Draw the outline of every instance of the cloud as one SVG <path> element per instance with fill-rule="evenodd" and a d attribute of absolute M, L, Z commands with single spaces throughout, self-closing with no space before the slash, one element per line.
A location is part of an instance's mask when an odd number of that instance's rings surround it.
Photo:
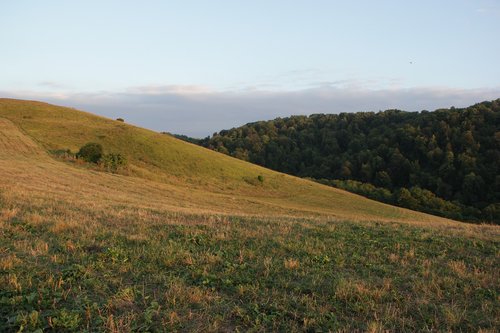
<path fill-rule="evenodd" d="M 154 95 L 171 94 L 189 95 L 200 94 L 204 94 L 213 92 L 211 89 L 205 86 L 197 85 L 165 85 L 161 86 L 145 86 L 133 87 L 126 90 L 128 93 L 137 94 L 145 94 Z"/>
<path fill-rule="evenodd" d="M 496 4 L 489 4 L 491 5 L 484 6 L 476 9 L 476 11 L 478 14 L 487 15 L 499 16 L 500 14 L 500 5 Z"/>
<path fill-rule="evenodd" d="M 203 137 L 220 130 L 242 125 L 249 122 L 271 119 L 293 115 L 307 115 L 315 113 L 332 113 L 366 111 L 376 111 L 396 108 L 409 111 L 432 110 L 449 106 L 464 107 L 486 100 L 492 100 L 500 97 L 500 88 L 476 89 L 458 89 L 443 87 L 410 88 L 406 89 L 391 88 L 375 90 L 347 82 L 328 82 L 311 88 L 292 91 L 275 91 L 258 89 L 230 91 L 213 91 L 207 88 L 198 86 L 150 86 L 129 88 L 122 92 L 66 93 L 60 94 L 37 92 L 0 92 L 0 96 L 27 99 L 43 100 L 51 103 L 73 107 L 112 118 L 120 117 L 131 123 L 158 131 L 165 131 L 197 137 Z"/>
<path fill-rule="evenodd" d="M 45 88 L 56 89 L 63 89 L 68 88 L 68 86 L 64 84 L 52 81 L 43 81 L 38 83 L 38 86 Z"/>

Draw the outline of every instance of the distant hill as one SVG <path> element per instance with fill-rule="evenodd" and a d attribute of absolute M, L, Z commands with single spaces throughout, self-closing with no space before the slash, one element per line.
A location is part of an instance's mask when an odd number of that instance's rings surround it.
<path fill-rule="evenodd" d="M 481 103 L 462 109 L 454 108 L 437 110 L 433 112 L 406 112 L 398 110 L 333 114 L 316 114 L 309 116 L 296 116 L 252 123 L 236 128 L 222 131 L 201 141 L 201 145 L 220 152 L 276 170 L 301 177 L 309 177 L 327 184 L 347 189 L 379 200 L 406 207 L 463 220 L 500 222 L 500 99 Z"/>

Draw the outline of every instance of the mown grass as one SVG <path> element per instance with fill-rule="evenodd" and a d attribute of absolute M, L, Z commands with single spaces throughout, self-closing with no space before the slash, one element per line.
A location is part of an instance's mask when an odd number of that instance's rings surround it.
<path fill-rule="evenodd" d="M 213 215 L 190 215 L 149 210 L 134 211 L 75 211 L 62 205 L 22 206 L 4 203 L 1 212 L 0 265 L 0 325 L 4 331 L 64 330 L 125 332 L 130 331 L 350 331 L 472 331 L 495 332 L 500 327 L 498 270 L 500 266 L 498 237 L 489 237 L 486 233 L 474 236 L 400 224 L 338 221 L 325 219 L 260 218 Z"/>

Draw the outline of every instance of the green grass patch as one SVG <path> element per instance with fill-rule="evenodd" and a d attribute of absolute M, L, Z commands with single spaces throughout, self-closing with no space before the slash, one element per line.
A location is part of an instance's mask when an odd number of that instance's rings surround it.
<path fill-rule="evenodd" d="M 57 330 L 62 331 L 100 331 L 116 329 L 122 331 L 194 330 L 287 331 L 385 330 L 398 331 L 475 331 L 482 329 L 494 331 L 499 328 L 498 240 L 448 235 L 444 232 L 397 224 L 337 222 L 300 219 L 269 219 L 169 214 L 151 211 L 148 219 L 141 221 L 132 216 L 120 217 L 94 213 L 92 219 L 101 223 L 101 228 L 56 229 L 50 219 L 58 216 L 57 212 L 51 212 L 45 224 L 31 224 L 25 207 L 15 216 L 3 222 L 0 244 L 0 326 L 5 331 Z"/>

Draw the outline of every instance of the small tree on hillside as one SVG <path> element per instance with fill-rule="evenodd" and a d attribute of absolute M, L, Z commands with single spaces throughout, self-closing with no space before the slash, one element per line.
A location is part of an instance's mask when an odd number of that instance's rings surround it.
<path fill-rule="evenodd" d="M 98 163 L 101 158 L 103 155 L 103 148 L 101 144 L 97 143 L 88 143 L 83 146 L 82 146 L 77 154 L 77 158 L 80 158 L 88 162 L 93 163 Z"/>

